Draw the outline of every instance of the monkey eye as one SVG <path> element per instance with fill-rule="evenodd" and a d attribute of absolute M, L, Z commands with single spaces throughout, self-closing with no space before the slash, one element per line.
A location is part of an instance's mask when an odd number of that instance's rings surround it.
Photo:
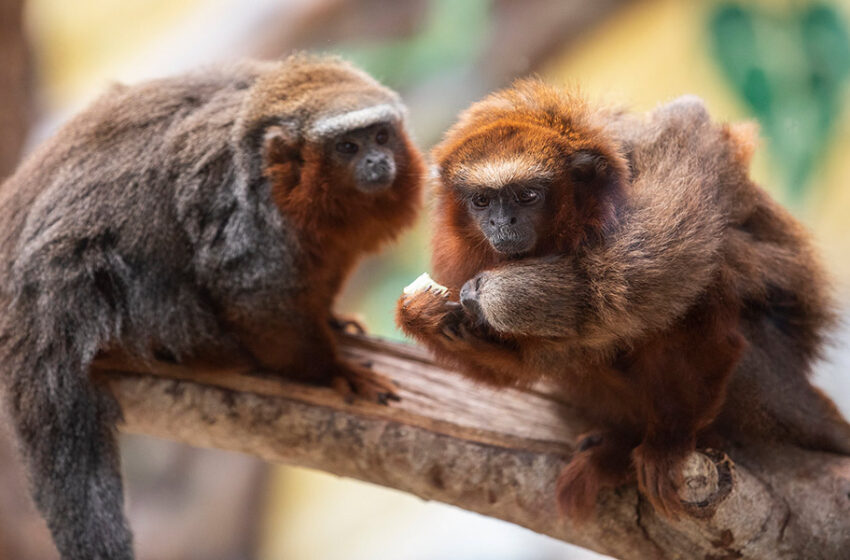
<path fill-rule="evenodd" d="M 335 145 L 337 152 L 345 154 L 354 154 L 358 151 L 358 147 L 354 142 L 343 141 L 345 142 L 340 142 Z"/>
<path fill-rule="evenodd" d="M 530 189 L 524 189 L 516 195 L 518 202 L 525 204 L 530 204 L 534 202 L 539 198 L 539 194 L 535 191 Z"/>
<path fill-rule="evenodd" d="M 477 208 L 485 208 L 489 205 L 490 201 L 488 197 L 482 194 L 475 194 L 472 198 L 472 204 Z"/>
<path fill-rule="evenodd" d="M 376 142 L 380 145 L 386 144 L 389 138 L 389 134 L 387 130 L 382 128 L 377 133 L 375 137 Z"/>

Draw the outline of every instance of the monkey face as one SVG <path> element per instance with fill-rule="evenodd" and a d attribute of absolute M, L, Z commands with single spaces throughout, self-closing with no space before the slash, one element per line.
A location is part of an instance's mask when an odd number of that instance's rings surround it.
<path fill-rule="evenodd" d="M 534 145 L 542 142 L 539 137 L 514 129 L 511 136 L 501 145 L 493 142 L 489 148 L 478 145 L 485 135 L 480 135 L 460 146 L 456 153 L 466 157 L 448 157 L 439 177 L 462 209 L 463 221 L 479 230 L 497 254 L 510 258 L 525 257 L 555 250 L 572 250 L 582 242 L 593 228 L 605 223 L 611 211 L 610 201 L 616 197 L 623 175 L 612 163 L 611 157 L 594 148 L 574 149 L 569 143 L 551 139 L 535 151 Z"/>
<path fill-rule="evenodd" d="M 496 252 L 509 256 L 520 256 L 534 248 L 538 240 L 538 232 L 543 220 L 543 211 L 546 194 L 546 188 L 541 184 L 510 184 L 498 189 L 489 188 L 479 189 L 465 194 L 464 198 L 467 204 L 469 213 Z"/>
<path fill-rule="evenodd" d="M 348 171 L 348 176 L 352 178 L 355 188 L 364 193 L 375 193 L 386 190 L 393 184 L 396 176 L 395 152 L 400 148 L 400 140 L 394 126 L 389 123 L 378 123 L 370 126 L 345 132 L 331 139 L 328 144 L 328 150 L 334 163 Z"/>

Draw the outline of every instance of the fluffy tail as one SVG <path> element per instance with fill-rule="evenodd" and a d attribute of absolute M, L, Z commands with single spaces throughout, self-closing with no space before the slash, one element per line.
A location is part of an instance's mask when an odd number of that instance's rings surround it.
<path fill-rule="evenodd" d="M 850 456 L 850 426 L 830 399 L 810 383 L 807 374 L 810 368 L 809 359 L 795 347 L 795 338 L 787 336 L 769 319 L 763 318 L 745 325 L 746 335 L 751 344 L 730 382 L 727 393 L 727 401 L 719 419 L 722 430 L 735 439 L 763 441 L 768 440 L 783 441 L 800 447 Z"/>
<path fill-rule="evenodd" d="M 120 409 L 112 396 L 91 382 L 88 369 L 93 339 L 84 329 L 72 328 L 73 320 L 52 336 L 19 328 L 18 332 L 0 331 L 0 361 L 5 369 L 7 400 L 30 476 L 35 503 L 45 518 L 63 560 L 133 560 L 132 537 L 123 514 L 123 497 L 115 425 L 120 416 Z"/>

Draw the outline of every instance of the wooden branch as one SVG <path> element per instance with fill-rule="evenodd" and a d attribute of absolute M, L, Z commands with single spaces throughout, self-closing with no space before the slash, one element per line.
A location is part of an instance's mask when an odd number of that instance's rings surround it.
<path fill-rule="evenodd" d="M 348 335 L 341 340 L 344 354 L 351 360 L 368 363 L 397 382 L 402 401 L 385 406 L 361 402 L 347 404 L 331 389 L 305 386 L 243 371 L 208 368 L 194 372 L 161 363 L 131 372 L 106 359 L 99 363 L 98 379 L 105 379 L 123 406 L 126 431 L 173 439 L 190 444 L 241 451 L 275 461 L 309 467 L 386 486 L 515 523 L 552 537 L 620 558 L 754 558 L 846 558 L 850 545 L 850 458 L 786 448 L 726 450 L 734 461 L 718 450 L 692 454 L 688 461 L 683 496 L 691 516 L 672 523 L 658 517 L 633 486 L 605 492 L 599 498 L 596 519 L 578 527 L 558 515 L 554 497 L 555 479 L 571 454 L 573 442 L 587 427 L 579 412 L 546 388 L 495 391 L 475 385 L 459 375 L 436 366 L 424 349 Z"/>

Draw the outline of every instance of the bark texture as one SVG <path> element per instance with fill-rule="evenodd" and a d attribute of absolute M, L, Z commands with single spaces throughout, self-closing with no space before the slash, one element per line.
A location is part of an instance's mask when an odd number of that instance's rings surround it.
<path fill-rule="evenodd" d="M 362 402 L 346 403 L 330 389 L 300 385 L 239 368 L 214 367 L 189 370 L 161 363 L 137 368 L 107 357 L 100 361 L 96 375 L 110 385 L 124 408 L 125 431 L 173 439 L 194 445 L 229 449 L 256 455 L 268 460 L 313 468 L 382 485 L 509 521 L 562 540 L 623 559 L 712 559 L 845 558 L 850 546 L 850 458 L 787 448 L 705 450 L 690 456 L 682 496 L 691 515 L 674 522 L 659 518 L 632 486 L 601 494 L 595 519 L 579 527 L 557 514 L 554 483 L 586 425 L 578 411 L 546 388 L 495 391 L 479 386 L 434 364 L 427 353 L 419 348 L 345 334 L 342 345 L 349 359 L 366 364 L 397 382 L 402 400 L 386 406 Z"/>

